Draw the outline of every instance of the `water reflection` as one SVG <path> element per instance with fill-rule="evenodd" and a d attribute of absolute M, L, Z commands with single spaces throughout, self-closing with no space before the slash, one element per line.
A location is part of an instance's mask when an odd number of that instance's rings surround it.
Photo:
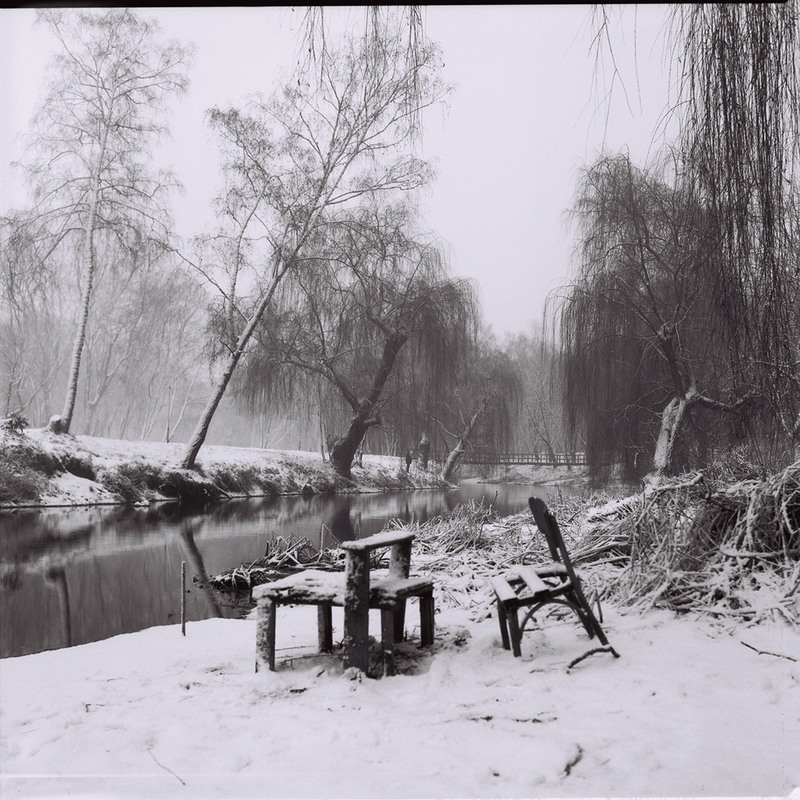
<path fill-rule="evenodd" d="M 320 548 L 381 531 L 390 519 L 423 522 L 470 499 L 492 502 L 502 515 L 523 511 L 530 493 L 547 494 L 541 487 L 466 484 L 458 490 L 299 497 L 272 497 L 230 501 L 200 513 L 175 503 L 163 503 L 146 508 L 110 507 L 0 511 L 0 598 L 3 610 L 0 628 L 0 657 L 5 657 L 76 645 L 180 620 L 180 562 L 186 561 L 189 589 L 186 600 L 187 621 L 240 614 L 241 610 L 223 605 L 205 584 L 207 577 L 262 557 L 277 536 L 305 537 Z"/>

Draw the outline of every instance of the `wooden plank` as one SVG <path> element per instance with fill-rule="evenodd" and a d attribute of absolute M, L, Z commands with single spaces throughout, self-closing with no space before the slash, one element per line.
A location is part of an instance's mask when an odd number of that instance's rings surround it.
<path fill-rule="evenodd" d="M 276 606 L 273 601 L 267 601 L 259 604 L 257 614 L 256 643 L 256 656 L 255 669 L 257 673 L 264 666 L 271 671 L 275 671 L 275 644 Z"/>
<path fill-rule="evenodd" d="M 371 550 L 381 547 L 387 547 L 413 541 L 416 535 L 413 531 L 402 531 L 392 532 L 379 533 L 365 538 L 342 542 L 340 546 L 343 549 L 350 552 Z"/>
<path fill-rule="evenodd" d="M 389 569 L 389 573 L 392 577 L 401 578 L 408 578 L 410 570 L 412 542 L 411 539 L 392 545 Z"/>
<path fill-rule="evenodd" d="M 419 599 L 420 609 L 420 633 L 421 643 L 423 646 L 432 645 L 434 641 L 435 617 L 435 611 L 433 595 L 421 595 Z"/>
<path fill-rule="evenodd" d="M 289 576 L 267 584 L 263 584 L 254 588 L 252 594 L 254 600 L 259 604 L 268 600 L 283 604 L 307 604 L 330 603 L 334 605 L 343 605 L 345 585 L 343 573 L 339 572 L 326 572 L 319 570 L 306 570 L 298 574 Z"/>
<path fill-rule="evenodd" d="M 414 577 L 403 579 L 389 577 L 384 579 L 373 580 L 370 585 L 370 606 L 374 608 L 394 605 L 400 600 L 434 589 L 432 579 L 425 577 Z"/>
<path fill-rule="evenodd" d="M 328 603 L 321 603 L 317 606 L 318 628 L 318 644 L 320 653 L 326 653 L 331 652 L 333 648 L 332 627 L 332 606 Z"/>
<path fill-rule="evenodd" d="M 383 665 L 383 671 L 385 676 L 392 676 L 396 674 L 395 653 L 394 641 L 395 633 L 395 617 L 392 609 L 382 609 L 381 614 L 382 645 Z"/>
<path fill-rule="evenodd" d="M 547 592 L 549 588 L 545 582 L 538 576 L 533 568 L 524 566 L 515 567 L 516 571 L 528 588 L 534 594 L 538 594 L 543 592 Z"/>
<path fill-rule="evenodd" d="M 502 577 L 495 577 L 489 580 L 499 600 L 504 603 L 509 603 L 517 600 L 517 594 L 509 583 Z"/>

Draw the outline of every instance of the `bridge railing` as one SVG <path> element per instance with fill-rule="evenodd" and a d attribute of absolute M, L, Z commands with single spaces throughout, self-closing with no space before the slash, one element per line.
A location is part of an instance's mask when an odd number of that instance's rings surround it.
<path fill-rule="evenodd" d="M 545 453 L 468 453 L 460 463 L 479 466 L 517 465 L 579 466 L 586 465 L 586 457 L 584 452 L 574 452 L 572 453 L 557 453 L 553 456 Z M 430 457 L 435 460 L 444 461 L 448 455 L 439 453 Z"/>

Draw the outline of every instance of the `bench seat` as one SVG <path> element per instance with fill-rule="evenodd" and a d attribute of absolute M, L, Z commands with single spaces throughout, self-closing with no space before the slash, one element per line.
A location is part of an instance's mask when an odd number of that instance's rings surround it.
<path fill-rule="evenodd" d="M 257 602 L 264 597 L 286 605 L 317 605 L 323 603 L 328 603 L 334 606 L 343 606 L 345 601 L 345 573 L 310 569 L 254 588 L 252 594 Z M 431 579 L 423 577 L 400 578 L 373 572 L 374 579 L 370 579 L 369 596 L 370 608 L 392 607 L 400 600 L 415 596 L 433 587 Z"/>

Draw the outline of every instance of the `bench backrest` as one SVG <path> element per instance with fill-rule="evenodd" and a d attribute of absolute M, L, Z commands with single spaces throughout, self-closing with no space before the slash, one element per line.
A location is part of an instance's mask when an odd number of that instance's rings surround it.
<path fill-rule="evenodd" d="M 528 502 L 536 524 L 546 538 L 553 561 L 563 564 L 570 579 L 575 580 L 574 570 L 558 524 L 555 518 L 550 512 L 546 504 L 541 498 L 531 497 Z"/>

